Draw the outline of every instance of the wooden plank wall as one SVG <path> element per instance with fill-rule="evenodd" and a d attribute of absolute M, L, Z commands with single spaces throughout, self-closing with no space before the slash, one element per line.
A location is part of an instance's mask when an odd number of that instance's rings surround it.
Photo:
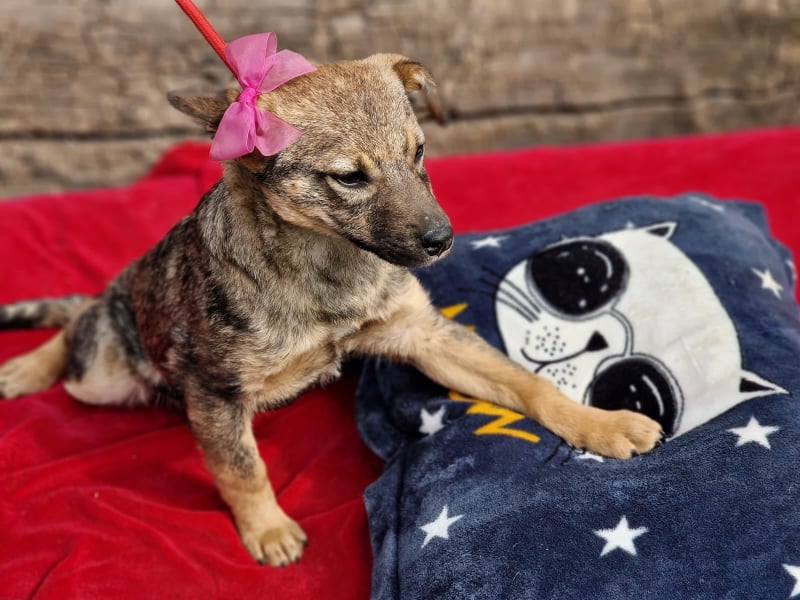
<path fill-rule="evenodd" d="M 379 51 L 401 52 L 427 64 L 439 81 L 454 118 L 448 128 L 425 124 L 431 155 L 543 144 L 584 142 L 800 123 L 800 0 L 197 0 L 226 39 L 272 29 L 278 33 L 280 45 L 299 51 L 315 62 L 357 58 Z M 3 0 L 0 10 L 0 196 L 123 183 L 139 176 L 168 145 L 201 132 L 165 102 L 165 92 L 177 88 L 222 85 L 230 81 L 225 69 L 171 0 Z"/>

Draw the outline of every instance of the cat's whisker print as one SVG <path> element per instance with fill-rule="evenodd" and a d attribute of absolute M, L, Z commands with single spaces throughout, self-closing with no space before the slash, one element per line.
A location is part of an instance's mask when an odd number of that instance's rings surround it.
<path fill-rule="evenodd" d="M 513 310 L 529 322 L 538 320 L 534 307 L 527 304 L 510 291 L 499 287 L 495 289 L 493 285 L 490 289 L 483 289 L 467 287 L 458 287 L 457 291 L 463 293 L 477 294 L 489 297 Z M 490 285 L 487 281 L 480 279 L 478 283 Z"/>
<path fill-rule="evenodd" d="M 504 279 L 498 286 L 498 291 L 502 290 L 503 291 L 510 296 L 514 296 L 520 303 L 525 306 L 535 314 L 541 313 L 541 308 L 537 306 L 534 300 L 527 293 L 512 282 Z"/>
<path fill-rule="evenodd" d="M 485 278 L 482 277 L 478 279 L 479 284 L 480 283 L 486 285 L 493 289 L 498 285 L 499 281 L 491 281 Z"/>
<path fill-rule="evenodd" d="M 509 308 L 514 311 L 526 320 L 526 321 L 531 322 L 538 320 L 537 317 L 527 314 L 521 309 L 516 305 L 503 299 L 504 298 L 497 297 L 497 302 Z"/>
<path fill-rule="evenodd" d="M 496 279 L 495 284 L 500 281 L 502 281 L 505 277 L 505 275 L 496 271 L 493 269 L 485 265 L 481 265 L 481 270 L 482 270 L 490 275 L 494 276 Z"/>
<path fill-rule="evenodd" d="M 495 294 L 493 290 L 486 289 L 486 290 L 475 288 L 471 288 L 459 287 L 455 290 L 462 293 L 477 294 L 488 296 L 494 298 Z"/>
<path fill-rule="evenodd" d="M 498 288 L 496 296 L 496 301 L 514 310 L 529 322 L 532 322 L 538 320 L 537 314 L 532 311 L 523 303 L 517 298 L 506 290 L 502 288 Z"/>

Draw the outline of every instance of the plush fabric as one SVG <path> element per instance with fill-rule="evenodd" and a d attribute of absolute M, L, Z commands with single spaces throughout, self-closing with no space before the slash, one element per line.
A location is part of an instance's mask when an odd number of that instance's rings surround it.
<path fill-rule="evenodd" d="M 756 204 L 724 202 L 693 194 L 670 199 L 640 198 L 596 205 L 524 227 L 461 236 L 451 257 L 418 275 L 444 314 L 470 326 L 520 364 L 553 382 L 573 400 L 605 408 L 636 410 L 657 420 L 669 437 L 665 446 L 628 461 L 610 460 L 577 451 L 534 422 L 480 401 L 471 402 L 430 382 L 413 369 L 373 358 L 366 363 L 359 388 L 358 417 L 365 440 L 389 463 L 384 474 L 366 493 L 375 556 L 373 598 L 601 598 L 788 597 L 795 583 L 784 565 L 796 566 L 800 557 L 800 403 L 800 320 L 794 295 L 795 271 L 789 251 L 768 236 L 763 210 Z"/>
<path fill-rule="evenodd" d="M 178 417 L 155 409 L 129 411 L 86 407 L 69 399 L 61 387 L 27 398 L 0 403 L 0 598 L 169 597 L 359 598 L 369 595 L 371 552 L 361 493 L 381 473 L 382 463 L 359 440 L 353 418 L 354 375 L 340 383 L 306 395 L 294 405 L 258 418 L 255 432 L 282 504 L 303 526 L 312 539 L 301 564 L 283 569 L 256 568 L 240 545 L 229 516 L 216 493 L 191 435 Z M 700 189 L 718 196 L 754 198 L 766 204 L 773 233 L 793 249 L 800 250 L 800 229 L 795 226 L 800 210 L 800 128 L 727 135 L 570 148 L 546 148 L 427 161 L 434 187 L 458 231 L 508 227 L 610 197 L 647 193 L 665 195 Z M 150 247 L 219 177 L 219 167 L 208 159 L 208 144 L 184 144 L 170 151 L 144 179 L 124 188 L 76 192 L 0 202 L 0 302 L 57 294 L 99 291 L 127 262 Z M 0 361 L 33 348 L 52 332 L 7 332 L 0 334 Z"/>

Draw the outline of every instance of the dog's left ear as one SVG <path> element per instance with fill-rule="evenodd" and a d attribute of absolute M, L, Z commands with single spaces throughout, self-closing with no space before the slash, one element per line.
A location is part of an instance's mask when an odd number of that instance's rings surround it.
<path fill-rule="evenodd" d="M 222 90 L 216 93 L 203 93 L 185 90 L 169 92 L 166 97 L 172 106 L 193 118 L 210 132 L 215 132 L 225 112 L 230 104 L 235 98 L 231 98 L 231 92 L 227 90 Z"/>
<path fill-rule="evenodd" d="M 430 72 L 425 66 L 402 55 L 394 54 L 379 54 L 372 57 L 382 62 L 388 63 L 397 75 L 408 93 L 420 91 L 429 111 L 436 121 L 443 125 L 447 122 L 447 118 L 442 100 L 435 82 Z"/>

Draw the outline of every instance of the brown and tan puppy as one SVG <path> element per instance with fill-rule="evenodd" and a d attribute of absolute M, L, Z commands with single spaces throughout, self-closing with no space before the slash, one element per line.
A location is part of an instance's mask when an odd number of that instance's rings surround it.
<path fill-rule="evenodd" d="M 351 354 L 379 354 L 410 363 L 446 387 L 508 407 L 532 417 L 574 446 L 621 459 L 651 449 L 662 436 L 657 422 L 629 411 L 609 412 L 570 401 L 550 383 L 516 365 L 476 335 L 440 315 L 408 268 L 427 265 L 448 253 L 453 237 L 449 222 L 433 195 L 423 163 L 424 136 L 405 94 L 416 89 L 428 93 L 433 112 L 438 111 L 432 78 L 424 67 L 398 55 L 376 55 L 363 60 L 325 65 L 259 98 L 259 104 L 304 131 L 300 139 L 273 158 L 254 154 L 224 164 L 224 178 L 146 255 L 132 264 L 97 298 L 75 297 L 17 303 L 0 308 L 0 327 L 58 325 L 65 329 L 42 347 L 0 367 L 0 396 L 15 397 L 43 390 L 64 375 L 66 391 L 81 401 L 97 405 L 157 403 L 184 411 L 224 500 L 230 506 L 244 545 L 256 560 L 278 566 L 300 559 L 306 539 L 303 530 L 278 506 L 250 424 L 256 411 L 282 406 L 317 381 L 337 376 L 342 359 Z M 217 97 L 170 97 L 172 103 L 214 130 L 235 92 Z"/>

